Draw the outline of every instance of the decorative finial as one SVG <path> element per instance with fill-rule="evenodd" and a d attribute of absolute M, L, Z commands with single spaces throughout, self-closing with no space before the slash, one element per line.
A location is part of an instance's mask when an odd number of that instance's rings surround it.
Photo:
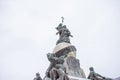
<path fill-rule="evenodd" d="M 64 21 L 64 17 L 60 17 L 62 18 L 62 24 Z"/>

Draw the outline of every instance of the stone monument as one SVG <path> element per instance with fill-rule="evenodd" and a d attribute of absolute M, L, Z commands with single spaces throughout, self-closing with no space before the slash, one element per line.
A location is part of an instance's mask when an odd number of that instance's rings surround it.
<path fill-rule="evenodd" d="M 46 72 L 46 76 L 45 76 L 44 80 L 73 80 L 86 79 L 85 73 L 84 72 L 80 65 L 79 59 L 76 58 L 76 52 L 77 50 L 75 46 L 71 44 L 70 39 L 70 37 L 74 37 L 71 34 L 71 33 L 67 27 L 66 25 L 63 25 L 64 19 L 62 16 L 62 23 L 59 24 L 56 28 L 57 31 L 59 31 L 55 34 L 58 35 L 59 35 L 59 39 L 57 40 L 56 45 L 52 53 L 48 53 L 47 56 L 48 60 L 50 61 L 50 65 L 47 70 Z"/>

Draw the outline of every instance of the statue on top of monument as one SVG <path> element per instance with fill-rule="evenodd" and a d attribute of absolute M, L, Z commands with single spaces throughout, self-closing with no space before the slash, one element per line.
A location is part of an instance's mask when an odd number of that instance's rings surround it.
<path fill-rule="evenodd" d="M 67 25 L 63 25 L 64 19 L 65 18 L 61 17 L 62 19 L 62 23 L 59 24 L 58 27 L 55 28 L 59 31 L 56 33 L 56 35 L 59 34 L 59 39 L 56 44 L 58 44 L 62 42 L 70 43 L 69 35 L 70 37 L 74 37 L 71 35 L 71 33 L 66 26 Z"/>

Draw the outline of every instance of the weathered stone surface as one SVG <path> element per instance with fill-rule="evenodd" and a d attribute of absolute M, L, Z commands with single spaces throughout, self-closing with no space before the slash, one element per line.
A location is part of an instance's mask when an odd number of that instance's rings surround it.
<path fill-rule="evenodd" d="M 70 80 L 89 80 L 91 79 L 81 78 L 72 76 L 68 76 Z"/>
<path fill-rule="evenodd" d="M 63 55 L 71 56 L 76 57 L 76 48 L 72 45 L 68 43 L 62 42 L 64 43 L 61 43 L 57 45 L 56 46 L 53 51 L 53 53 L 55 53 L 57 57 L 59 57 Z"/>
<path fill-rule="evenodd" d="M 59 57 L 65 55 L 66 57 L 69 53 L 74 51 L 75 53 L 76 50 L 77 49 L 73 46 L 69 46 L 67 47 L 62 49 L 55 53 L 56 56 Z M 73 54 L 75 55 L 77 54 Z"/>
<path fill-rule="evenodd" d="M 57 44 L 54 49 L 53 52 L 54 53 L 58 52 L 60 50 L 69 46 L 73 46 L 69 43 L 64 42 Z"/>
<path fill-rule="evenodd" d="M 66 71 L 68 75 L 82 78 L 86 78 L 85 74 L 83 70 L 80 66 L 79 60 L 74 57 L 70 56 L 71 57 L 67 57 L 65 60 L 64 65 L 66 67 Z"/>
<path fill-rule="evenodd" d="M 66 71 L 68 75 L 75 76 L 76 77 L 85 78 L 86 77 L 84 72 L 82 68 L 81 69 L 79 61 L 80 60 L 76 59 L 76 48 L 72 45 L 69 43 L 64 42 L 57 44 L 53 51 L 53 53 L 55 53 L 57 57 L 64 56 L 62 55 L 67 55 L 67 56 L 64 60 L 64 66 L 66 67 Z"/>
<path fill-rule="evenodd" d="M 71 57 L 76 57 L 76 51 L 71 51 L 73 52 L 69 52 L 67 55 L 67 57 L 73 56 Z"/>
<path fill-rule="evenodd" d="M 91 79 L 81 78 L 72 76 L 68 76 L 70 80 L 89 80 Z M 42 80 L 52 80 L 50 78 L 46 77 L 46 78 Z"/>

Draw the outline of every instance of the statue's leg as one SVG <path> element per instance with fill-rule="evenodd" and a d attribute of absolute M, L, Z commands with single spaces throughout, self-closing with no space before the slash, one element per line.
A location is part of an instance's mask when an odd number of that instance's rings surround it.
<path fill-rule="evenodd" d="M 51 80 L 56 80 L 56 78 L 57 74 L 56 74 L 55 70 L 52 69 L 50 72 L 50 76 Z"/>
<path fill-rule="evenodd" d="M 69 79 L 67 75 L 64 75 L 64 80 L 69 80 Z"/>
<path fill-rule="evenodd" d="M 53 77 L 53 71 L 51 69 L 50 74 L 50 76 L 51 80 L 53 80 L 54 75 Z"/>
<path fill-rule="evenodd" d="M 57 80 L 58 79 L 58 75 L 56 70 L 53 70 L 54 76 L 54 80 Z"/>

